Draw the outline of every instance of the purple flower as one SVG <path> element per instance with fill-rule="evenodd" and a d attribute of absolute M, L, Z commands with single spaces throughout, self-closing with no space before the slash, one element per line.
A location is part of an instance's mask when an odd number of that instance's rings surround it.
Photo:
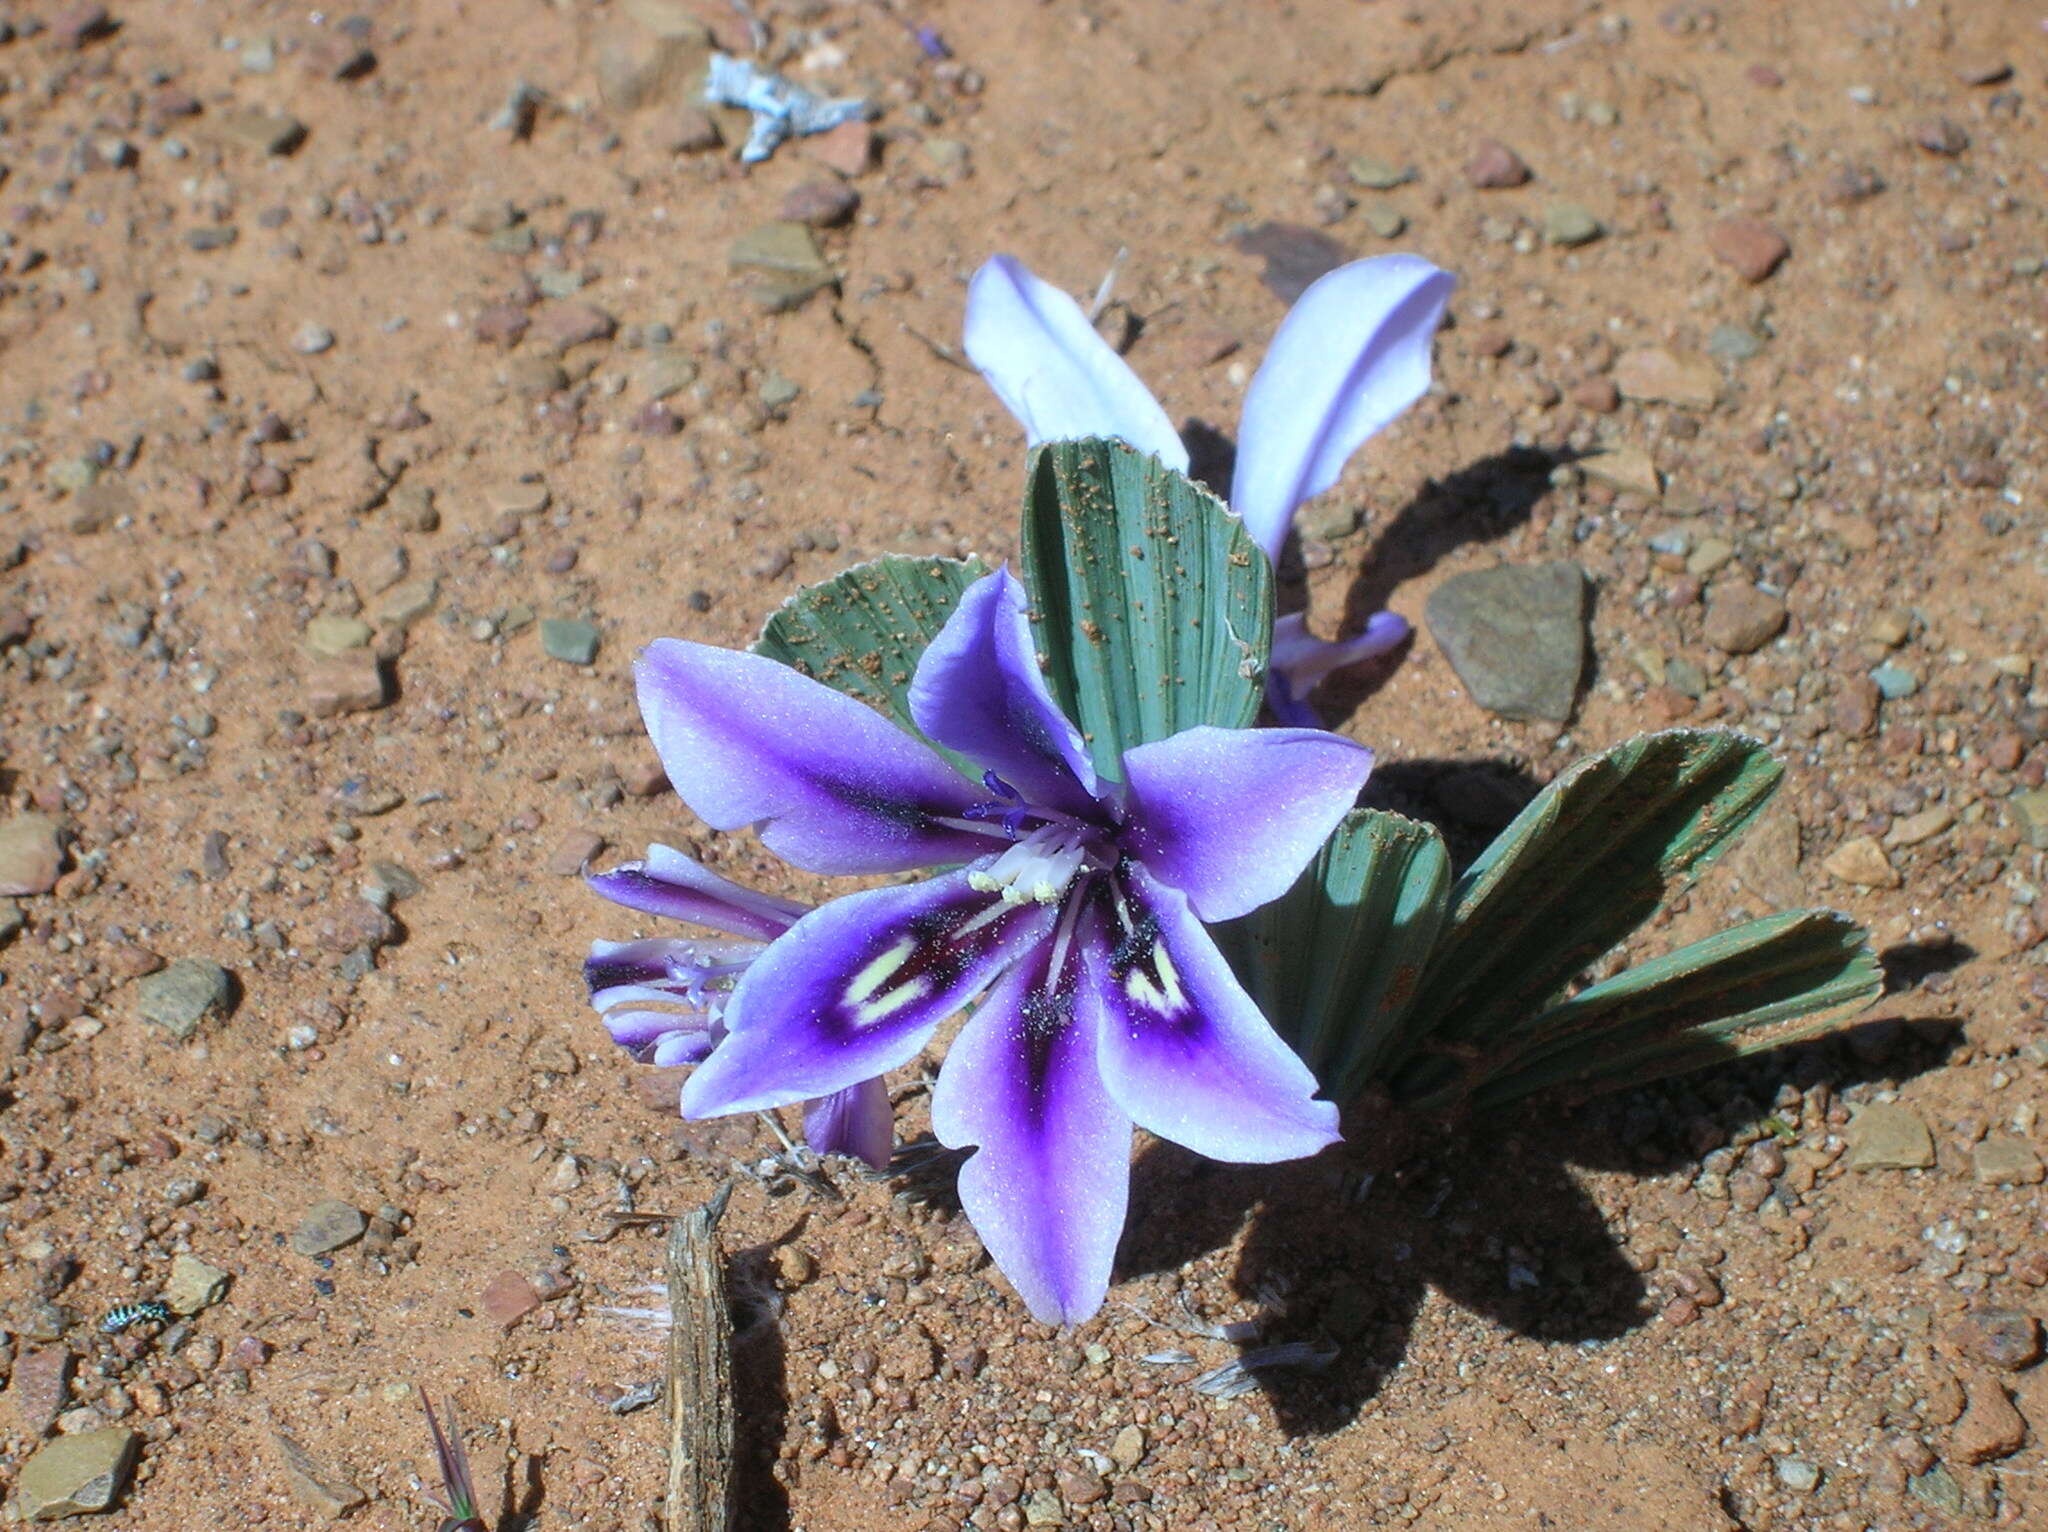
<path fill-rule="evenodd" d="M 1325 731 L 1193 729 L 1125 752 L 1120 783 L 1099 779 L 1080 734 L 1053 702 L 1035 658 L 1021 585 L 1005 570 L 974 583 L 917 665 L 909 705 L 921 733 L 982 769 L 978 782 L 865 705 L 764 657 L 669 639 L 651 645 L 637 665 L 639 704 L 671 782 L 695 813 L 720 830 L 753 826 L 769 850 L 814 873 L 871 874 L 950 866 L 933 876 L 846 895 L 802 916 L 752 961 L 722 1003 L 727 1035 L 683 1087 L 687 1117 L 766 1109 L 843 1090 L 915 1059 L 941 1021 L 979 999 L 944 1063 L 931 1108 L 936 1135 L 950 1147 L 979 1146 L 960 1171 L 961 1198 L 990 1252 L 1041 1320 L 1079 1322 L 1100 1307 L 1125 1211 L 1132 1124 L 1215 1158 L 1261 1163 L 1311 1154 L 1336 1138 L 1337 1111 L 1239 985 L 1202 924 L 1242 915 L 1284 893 L 1352 803 L 1370 768 L 1370 751 Z"/>
<path fill-rule="evenodd" d="M 661 938 L 624 942 L 594 941 L 584 972 L 592 1003 L 614 1040 L 640 1061 L 660 1066 L 702 1064 L 727 1036 L 724 1013 L 738 979 L 767 946 L 807 913 L 807 907 L 735 885 L 672 848 L 655 844 L 643 862 L 626 864 L 586 880 L 596 893 L 628 908 L 725 932 L 739 940 L 703 942 Z M 881 1169 L 889 1162 L 893 1136 L 889 1099 L 878 1076 L 805 1102 L 805 1138 L 817 1152 L 854 1155 Z"/>
<path fill-rule="evenodd" d="M 1296 508 L 1335 483 L 1351 454 L 1422 395 L 1430 382 L 1430 345 L 1454 284 L 1452 277 L 1416 255 L 1389 255 L 1345 264 L 1314 282 L 1284 317 L 1245 396 L 1229 501 L 1251 536 L 1276 564 Z M 984 262 L 970 285 L 964 332 L 964 349 L 1008 409 L 1025 427 L 1029 443 L 1099 436 L 1116 437 L 1185 473 L 1189 455 L 1165 412 L 1123 359 L 1100 337 L 1076 302 L 1007 255 Z M 1327 646 L 1312 638 L 1299 614 L 1276 621 L 1270 668 L 1277 682 L 1268 689 L 1276 713 L 1288 722 L 1314 724 L 1304 698 L 1329 670 L 1390 651 L 1409 636 L 1409 624 L 1392 613 L 1379 613 L 1354 640 Z"/>

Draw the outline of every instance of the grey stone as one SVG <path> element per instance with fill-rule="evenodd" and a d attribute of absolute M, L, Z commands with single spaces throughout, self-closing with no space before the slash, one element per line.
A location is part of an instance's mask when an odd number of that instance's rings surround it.
<path fill-rule="evenodd" d="M 1544 216 L 1544 235 L 1549 244 L 1565 247 L 1578 247 L 1598 240 L 1605 232 L 1602 224 L 1590 211 L 1576 203 L 1555 203 L 1546 209 Z"/>
<path fill-rule="evenodd" d="M 1763 338 L 1747 327 L 1737 324 L 1722 324 L 1716 326 L 1710 334 L 1706 348 L 1710 355 L 1722 360 L 1738 362 L 1750 360 L 1762 351 L 1765 343 Z"/>
<path fill-rule="evenodd" d="M 9 1514 L 20 1520 L 53 1520 L 80 1514 L 104 1511 L 116 1504 L 126 1487 L 139 1449 L 139 1433 L 122 1428 L 87 1431 L 53 1440 L 37 1451 L 21 1468 Z"/>
<path fill-rule="evenodd" d="M 302 1256 L 315 1257 L 343 1248 L 361 1238 L 367 1229 L 367 1219 L 363 1213 L 348 1203 L 332 1198 L 322 1200 L 309 1209 L 290 1241 L 293 1250 Z"/>
<path fill-rule="evenodd" d="M 756 300 L 773 312 L 796 307 L 814 293 L 837 284 L 837 276 L 825 260 L 810 229 L 802 223 L 780 219 L 756 227 L 734 240 L 728 250 L 728 265 L 733 271 L 750 274 L 759 279 L 755 292 Z"/>
<path fill-rule="evenodd" d="M 329 614 L 316 617 L 307 623 L 303 635 L 308 646 L 320 654 L 331 656 L 368 645 L 373 633 L 372 627 L 360 619 Z"/>
<path fill-rule="evenodd" d="M 191 1315 L 220 1301 L 232 1281 L 231 1274 L 189 1254 L 174 1255 L 168 1278 L 163 1289 L 162 1300 L 176 1315 Z"/>
<path fill-rule="evenodd" d="M 2013 825 L 2032 849 L 2048 849 L 2048 789 L 2034 789 L 2013 795 L 2008 801 L 2009 814 Z"/>
<path fill-rule="evenodd" d="M 1973 1152 L 1973 1174 L 1979 1183 L 1999 1185 L 2029 1185 L 2042 1183 L 2044 1176 L 2043 1163 L 2033 1147 L 2023 1139 L 2007 1135 L 1994 1134 L 1986 1138 Z"/>
<path fill-rule="evenodd" d="M 1398 167 L 1386 161 L 1370 156 L 1358 156 L 1347 163 L 1347 173 L 1355 184 L 1373 190 L 1388 190 L 1416 179 L 1413 167 Z"/>
<path fill-rule="evenodd" d="M 1505 566 L 1453 576 L 1432 592 L 1425 609 L 1426 624 L 1475 702 L 1501 717 L 1562 722 L 1570 716 L 1585 661 L 1586 575 L 1578 564 L 1566 561 L 1534 566 Z"/>
<path fill-rule="evenodd" d="M 1961 1486 L 1945 1466 L 1938 1463 L 1924 1473 L 1910 1478 L 1907 1485 L 1909 1493 L 1924 1503 L 1946 1512 L 1957 1513 L 1962 1511 L 1964 1502 Z"/>
<path fill-rule="evenodd" d="M 162 971 L 142 978 L 136 986 L 136 1012 L 141 1020 L 164 1029 L 176 1040 L 186 1040 L 210 1017 L 227 1015 L 232 1008 L 234 993 L 232 976 L 220 965 L 204 959 L 186 958 L 173 962 Z"/>
<path fill-rule="evenodd" d="M 1879 1103 L 1863 1107 L 1854 1116 L 1847 1130 L 1849 1168 L 1861 1170 L 1927 1168 L 1935 1164 L 1935 1151 L 1931 1135 L 1923 1120 L 1909 1108 L 1896 1104 Z"/>
<path fill-rule="evenodd" d="M 1407 218 L 1398 210 L 1385 202 L 1368 203 L 1361 211 L 1361 218 L 1376 236 L 1385 239 L 1396 238 L 1404 232 L 1407 226 Z"/>
<path fill-rule="evenodd" d="M 1870 678 L 1886 700 L 1897 700 L 1911 696 L 1919 690 L 1921 680 L 1914 672 L 1902 666 L 1888 662 L 1875 668 L 1870 674 Z"/>
<path fill-rule="evenodd" d="M 541 645 L 545 653 L 552 658 L 572 665 L 587 666 L 593 663 L 599 648 L 600 636 L 598 629 L 590 623 L 574 619 L 549 618 L 541 621 L 540 628 Z"/>
<path fill-rule="evenodd" d="M 366 897 L 380 894 L 384 903 L 396 903 L 415 896 L 422 891 L 423 886 L 419 878 L 401 864 L 388 861 L 375 861 L 371 865 L 363 886 Z"/>
<path fill-rule="evenodd" d="M 1781 1485 L 1795 1493 L 1806 1494 L 1818 1487 L 1821 1477 L 1820 1469 L 1809 1461 L 1796 1457 L 1786 1456 L 1776 1459 L 1774 1466 L 1775 1475 Z"/>

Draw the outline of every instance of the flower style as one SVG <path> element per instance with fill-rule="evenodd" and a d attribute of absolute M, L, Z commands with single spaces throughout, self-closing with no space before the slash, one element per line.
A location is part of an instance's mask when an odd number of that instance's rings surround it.
<path fill-rule="evenodd" d="M 661 938 L 624 942 L 594 941 L 584 972 L 591 1000 L 613 1039 L 640 1061 L 660 1066 L 701 1064 L 727 1036 L 723 1013 L 741 974 L 775 940 L 807 913 L 807 907 L 736 885 L 672 848 L 655 844 L 642 862 L 626 864 L 586 880 L 595 893 L 627 908 L 724 932 L 738 940 L 708 943 Z M 854 1155 L 881 1169 L 889 1160 L 893 1138 L 889 1099 L 880 1078 L 870 1078 L 805 1102 L 805 1138 L 816 1152 Z"/>
<path fill-rule="evenodd" d="M 1079 1322 L 1100 1307 L 1125 1213 L 1132 1124 L 1215 1158 L 1260 1163 L 1312 1154 L 1336 1138 L 1337 1112 L 1239 985 L 1202 924 L 1240 916 L 1284 893 L 1352 803 L 1372 764 L 1369 750 L 1322 730 L 1194 728 L 1124 753 L 1121 783 L 1099 779 L 1081 735 L 1052 700 L 1033 651 L 1022 586 L 1005 569 L 972 584 L 919 662 L 908 701 L 920 732 L 983 769 L 979 782 L 866 706 L 767 658 L 670 639 L 650 645 L 636 667 L 641 710 L 673 786 L 696 814 L 721 830 L 753 826 L 769 850 L 814 873 L 869 874 L 949 867 L 923 880 L 849 894 L 802 915 L 752 960 L 723 1001 L 724 1038 L 683 1086 L 682 1107 L 689 1118 L 770 1108 L 840 1092 L 914 1059 L 942 1020 L 980 998 L 945 1060 L 931 1107 L 936 1135 L 949 1147 L 979 1146 L 960 1171 L 961 1199 L 990 1252 L 1041 1321 Z"/>
<path fill-rule="evenodd" d="M 1389 255 L 1349 263 L 1318 278 L 1284 317 L 1245 396 L 1229 504 L 1276 566 L 1296 508 L 1335 483 L 1352 453 L 1427 391 L 1432 337 L 1443 315 L 1455 279 L 1419 256 Z M 1029 443 L 1098 436 L 1117 437 L 1184 474 L 1189 454 L 1165 412 L 1124 360 L 1098 334 L 1073 299 L 1006 255 L 986 261 L 970 283 L 964 331 L 965 352 L 1026 431 Z M 1271 650 L 1269 695 L 1276 715 L 1290 723 L 1317 723 L 1305 700 L 1316 683 L 1333 670 L 1392 650 L 1412 631 L 1404 618 L 1385 612 L 1374 614 L 1357 637 L 1331 645 L 1312 638 L 1300 613 L 1276 619 Z"/>

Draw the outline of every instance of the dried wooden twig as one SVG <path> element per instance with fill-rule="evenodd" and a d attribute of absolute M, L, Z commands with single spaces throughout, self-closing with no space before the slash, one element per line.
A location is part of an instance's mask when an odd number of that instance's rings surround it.
<path fill-rule="evenodd" d="M 731 1321 L 715 1230 L 732 1192 L 729 1183 L 705 1207 L 676 1219 L 667 1248 L 667 1283 L 671 1319 L 667 1363 L 667 1385 L 670 1426 L 669 1476 L 665 1510 L 666 1532 L 726 1532 L 730 1519 L 735 1423 L 731 1378 Z"/>

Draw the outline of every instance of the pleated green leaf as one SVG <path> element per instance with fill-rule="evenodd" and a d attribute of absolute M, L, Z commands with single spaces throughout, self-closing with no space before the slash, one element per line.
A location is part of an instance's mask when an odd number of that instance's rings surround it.
<path fill-rule="evenodd" d="M 1627 1086 L 1808 1038 L 1835 1027 L 1873 1002 L 1883 991 L 1883 971 L 1861 927 L 1834 911 L 1812 910 L 1784 913 L 1740 925 L 1625 971 L 1540 1014 L 1521 1029 L 1519 1039 L 1485 1061 L 1485 1075 L 1473 1089 L 1440 1090 L 1413 1103 L 1424 1108 L 1447 1106 L 1464 1097 L 1475 1107 L 1492 1107 L 1553 1086 L 1577 1097 Z"/>
<path fill-rule="evenodd" d="M 890 556 L 849 568 L 832 579 L 799 591 L 770 616 L 752 651 L 773 658 L 870 705 L 915 732 L 906 700 L 918 659 L 951 614 L 966 586 L 989 572 L 978 560 Z"/>
<path fill-rule="evenodd" d="M 1197 725 L 1248 727 L 1259 713 L 1270 639 L 1272 584 L 1270 564 L 1226 507 L 1200 485 L 1118 442 L 1092 441 L 1046 443 L 1032 452 L 1024 508 L 1021 562 L 1038 618 L 1037 639 L 1053 694 L 1088 739 L 1096 768 L 1108 778 L 1120 778 L 1123 751 Z"/>
<path fill-rule="evenodd" d="M 1543 791 L 1460 878 L 1453 894 L 1451 918 L 1416 1004 L 1419 1021 L 1446 1050 L 1490 1049 L 1542 1012 L 1589 963 L 1618 944 L 1695 879 L 1760 813 L 1782 777 L 1783 768 L 1758 741 L 1727 731 L 1674 730 L 1637 737 L 1572 767 Z"/>
<path fill-rule="evenodd" d="M 1277 1029 L 1316 1074 L 1326 1096 L 1343 1104 L 1357 1097 L 1387 1063 L 1405 1055 L 1413 1040 L 1404 1024 L 1448 908 L 1450 865 L 1444 843 L 1434 828 L 1379 810 L 1353 810 L 1287 895 L 1216 932 L 1246 988 Z"/>

